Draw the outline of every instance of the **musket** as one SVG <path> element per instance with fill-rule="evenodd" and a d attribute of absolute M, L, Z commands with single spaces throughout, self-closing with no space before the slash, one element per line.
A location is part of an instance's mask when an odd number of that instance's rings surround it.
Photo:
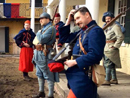
<path fill-rule="evenodd" d="M 55 17 L 55 13 L 56 14 L 59 7 L 60 1 L 62 0 L 60 0 L 57 6 L 56 7 L 52 20 L 52 24 L 53 22 Z M 53 49 L 55 49 L 56 45 L 55 47 L 55 41 L 53 44 Z M 52 55 L 53 54 L 55 54 L 55 51 L 53 51 Z"/>
<path fill-rule="evenodd" d="M 107 28 L 112 24 L 122 15 L 129 10 L 130 10 L 130 8 L 127 9 L 123 12 L 122 12 L 119 14 L 114 18 L 107 24 L 101 29 L 105 30 Z"/>
<path fill-rule="evenodd" d="M 66 50 L 68 46 L 72 44 L 77 38 L 79 35 L 80 33 L 81 35 L 81 30 L 72 41 L 71 39 L 71 42 L 66 45 L 58 54 L 53 57 L 53 60 L 55 60 Z M 57 60 L 60 60 L 67 59 L 69 57 L 67 56 L 64 57 L 60 59 Z"/>
<path fill-rule="evenodd" d="M 54 14 L 52 20 L 52 24 L 53 22 L 55 17 L 55 13 L 56 14 L 59 7 L 60 1 L 62 0 L 60 0 L 57 6 Z"/>

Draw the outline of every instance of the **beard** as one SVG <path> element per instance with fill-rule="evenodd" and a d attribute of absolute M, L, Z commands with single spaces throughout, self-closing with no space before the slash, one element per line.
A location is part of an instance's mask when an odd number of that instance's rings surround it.
<path fill-rule="evenodd" d="M 107 24 L 111 21 L 106 21 L 106 25 Z"/>

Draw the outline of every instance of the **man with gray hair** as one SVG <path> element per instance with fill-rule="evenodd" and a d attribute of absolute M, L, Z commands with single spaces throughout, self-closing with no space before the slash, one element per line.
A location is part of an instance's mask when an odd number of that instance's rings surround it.
<path fill-rule="evenodd" d="M 36 49 L 34 51 L 34 55 L 33 60 L 36 64 L 36 75 L 38 76 L 39 90 L 39 94 L 37 95 L 33 95 L 32 98 L 43 98 L 45 97 L 44 88 L 44 84 L 46 79 L 48 83 L 49 92 L 47 98 L 54 98 L 53 96 L 54 86 L 54 82 L 57 81 L 57 82 L 59 81 L 58 78 L 58 73 L 54 73 L 50 72 L 49 67 L 48 69 L 47 62 L 48 60 L 52 59 L 51 54 L 51 53 L 53 46 L 52 44 L 54 43 L 56 35 L 56 30 L 54 26 L 52 26 L 52 24 L 50 16 L 48 13 L 45 12 L 40 15 L 40 23 L 42 27 L 42 29 L 38 31 L 34 40 L 33 39 L 33 44 L 35 44 Z"/>

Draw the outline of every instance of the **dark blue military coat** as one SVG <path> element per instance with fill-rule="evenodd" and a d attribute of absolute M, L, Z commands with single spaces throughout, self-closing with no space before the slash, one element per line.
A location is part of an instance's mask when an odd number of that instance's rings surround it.
<path fill-rule="evenodd" d="M 31 30 L 33 29 L 27 30 L 24 28 L 23 29 L 19 31 L 19 32 L 14 38 L 18 47 L 23 48 L 21 47 L 26 47 L 24 46 L 22 41 L 26 42 L 26 43 L 30 44 L 30 47 L 32 47 L 32 42 L 35 36 L 35 33 Z"/>
<path fill-rule="evenodd" d="M 64 26 L 64 23 L 61 21 L 55 25 L 56 31 L 56 38 L 59 38 L 59 29 Z"/>
<path fill-rule="evenodd" d="M 59 29 L 64 26 L 64 23 L 61 21 L 55 25 L 56 31 L 56 39 L 59 39 Z M 62 47 L 63 43 L 59 43 L 59 40 L 58 42 L 58 47 Z"/>
<path fill-rule="evenodd" d="M 83 47 L 84 47 L 87 53 L 87 55 L 84 55 L 82 51 L 80 54 L 80 49 L 78 37 L 75 44 L 75 45 L 73 49 L 73 55 L 81 55 L 83 56 L 79 57 L 76 59 L 77 65 L 74 66 L 70 68 L 66 71 L 66 75 L 68 80 L 68 84 L 69 88 L 71 88 L 74 93 L 75 94 L 77 98 L 96 98 L 97 94 L 97 86 L 93 83 L 91 78 L 88 77 L 88 73 L 87 72 L 89 68 L 89 66 L 92 66 L 94 64 L 98 64 L 102 58 L 104 50 L 105 42 L 105 36 L 103 30 L 98 26 L 94 26 L 89 32 L 83 43 Z M 67 26 L 65 26 L 60 29 L 60 42 L 65 43 L 65 42 L 69 42 L 80 32 L 70 33 L 70 25 Z M 89 27 L 97 23 L 94 21 L 92 21 L 86 26 Z M 80 34 L 82 35 L 81 38 L 82 38 L 81 41 L 82 41 L 84 34 L 84 30 L 79 30 L 83 33 Z"/>

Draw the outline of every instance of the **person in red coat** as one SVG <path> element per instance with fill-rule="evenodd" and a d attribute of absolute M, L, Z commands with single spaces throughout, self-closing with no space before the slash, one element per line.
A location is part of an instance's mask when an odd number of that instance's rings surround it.
<path fill-rule="evenodd" d="M 30 81 L 31 77 L 28 76 L 28 72 L 33 71 L 32 56 L 33 58 L 33 50 L 32 46 L 33 46 L 32 42 L 35 36 L 35 34 L 30 27 L 30 21 L 28 20 L 27 19 L 24 23 L 24 28 L 21 30 L 19 32 L 14 38 L 17 45 L 17 46 L 21 48 L 20 56 L 19 67 L 19 71 L 22 71 L 23 73 L 24 80 L 29 81 Z"/>

